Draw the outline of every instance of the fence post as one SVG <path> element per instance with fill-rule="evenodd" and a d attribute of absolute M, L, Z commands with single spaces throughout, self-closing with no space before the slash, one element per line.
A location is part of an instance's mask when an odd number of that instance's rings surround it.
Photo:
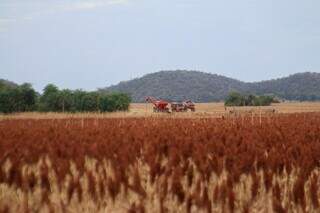
<path fill-rule="evenodd" d="M 261 106 L 259 106 L 260 120 L 260 126 L 262 122 L 262 117 L 261 119 L 262 114 L 261 110 Z"/>

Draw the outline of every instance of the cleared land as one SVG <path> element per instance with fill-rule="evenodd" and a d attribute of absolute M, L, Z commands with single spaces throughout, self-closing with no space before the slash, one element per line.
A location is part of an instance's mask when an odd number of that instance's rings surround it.
<path fill-rule="evenodd" d="M 0 121 L 0 211 L 10 212 L 166 212 L 319 212 L 320 176 L 319 172 L 320 152 L 320 113 L 303 113 L 301 114 L 285 114 L 269 117 L 263 117 L 260 123 L 256 117 L 253 121 L 250 117 L 230 119 L 213 118 L 173 119 L 165 117 L 155 118 L 118 118 L 98 119 L 94 118 L 42 119 L 8 119 Z"/>
<path fill-rule="evenodd" d="M 273 104 L 272 106 L 252 107 L 229 107 L 225 108 L 223 103 L 196 103 L 196 112 L 192 113 L 192 112 L 173 113 L 169 114 L 163 113 L 153 113 L 153 104 L 137 103 L 131 103 L 129 112 L 101 113 L 34 113 L 21 113 L 5 115 L 0 115 L 0 119 L 8 119 L 13 118 L 17 119 L 22 118 L 38 119 L 59 118 L 89 118 L 93 117 L 104 118 L 131 117 L 180 117 L 184 118 L 205 117 L 217 117 L 228 116 L 230 115 L 230 111 L 234 110 L 242 114 L 250 114 L 252 111 L 254 115 L 265 114 L 270 114 L 269 112 L 274 109 L 276 114 L 289 113 L 317 112 L 320 112 L 320 102 L 284 102 L 286 103 Z"/>
<path fill-rule="evenodd" d="M 320 112 L 320 102 L 286 102 L 282 103 L 272 104 L 271 106 L 253 107 L 227 107 L 227 111 L 230 110 L 234 109 L 246 111 L 244 110 L 254 110 L 259 111 L 261 108 L 261 110 L 274 109 L 279 113 L 289 113 L 312 112 Z M 193 114 L 198 115 L 207 114 L 210 115 L 220 115 L 226 113 L 226 110 L 224 106 L 224 103 L 220 102 L 221 103 L 196 103 L 196 113 Z M 130 111 L 131 109 L 132 113 L 141 114 L 145 113 L 146 114 L 152 113 L 152 104 L 131 104 Z"/>

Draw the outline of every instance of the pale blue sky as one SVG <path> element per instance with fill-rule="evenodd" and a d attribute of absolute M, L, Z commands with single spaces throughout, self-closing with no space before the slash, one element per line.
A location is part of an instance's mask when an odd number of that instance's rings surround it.
<path fill-rule="evenodd" d="M 161 70 L 184 69 L 197 70 L 224 75 L 246 81 L 255 81 L 281 77 L 298 72 L 311 71 L 320 72 L 320 0 L 226 0 L 222 1 L 210 0 L 0 0 L 0 77 L 20 83 L 30 81 L 39 92 L 47 83 L 54 83 L 62 88 L 81 88 L 90 90 L 106 86 Z"/>

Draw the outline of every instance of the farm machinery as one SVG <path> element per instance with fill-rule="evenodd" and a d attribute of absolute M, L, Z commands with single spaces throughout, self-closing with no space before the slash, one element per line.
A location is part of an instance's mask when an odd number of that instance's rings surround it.
<path fill-rule="evenodd" d="M 188 111 L 189 108 L 193 113 L 195 110 L 195 105 L 192 101 L 188 100 L 187 101 L 181 102 L 172 102 L 171 104 L 171 108 L 172 112 L 184 112 Z"/>
<path fill-rule="evenodd" d="M 165 112 L 170 113 L 170 111 L 168 105 L 170 104 L 171 106 L 171 112 L 186 112 L 189 108 L 193 113 L 195 110 L 195 104 L 191 101 L 189 100 L 181 102 L 174 102 L 170 103 L 168 102 L 163 100 L 159 100 L 153 97 L 149 97 L 146 97 L 146 102 L 151 103 L 153 103 L 154 106 L 153 109 L 154 112 Z"/>
<path fill-rule="evenodd" d="M 157 100 L 156 98 L 148 96 L 145 100 L 149 103 L 153 103 L 154 107 L 153 105 L 153 111 L 156 112 L 165 112 L 170 113 L 169 108 L 168 109 L 169 102 L 162 100 Z"/>

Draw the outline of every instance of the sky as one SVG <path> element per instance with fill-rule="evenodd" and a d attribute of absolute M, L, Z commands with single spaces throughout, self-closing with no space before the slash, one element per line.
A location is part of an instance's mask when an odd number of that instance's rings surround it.
<path fill-rule="evenodd" d="M 121 81 L 128 80 L 161 70 L 174 70 L 179 69 L 196 70 L 223 75 L 248 82 L 264 80 L 282 77 L 298 72 L 320 72 L 320 0 L 315 0 L 200 0 L 0 0 L 0 78 L 10 80 L 18 83 L 29 82 L 40 92 L 49 82 L 63 88 L 92 90 L 116 84 Z"/>

